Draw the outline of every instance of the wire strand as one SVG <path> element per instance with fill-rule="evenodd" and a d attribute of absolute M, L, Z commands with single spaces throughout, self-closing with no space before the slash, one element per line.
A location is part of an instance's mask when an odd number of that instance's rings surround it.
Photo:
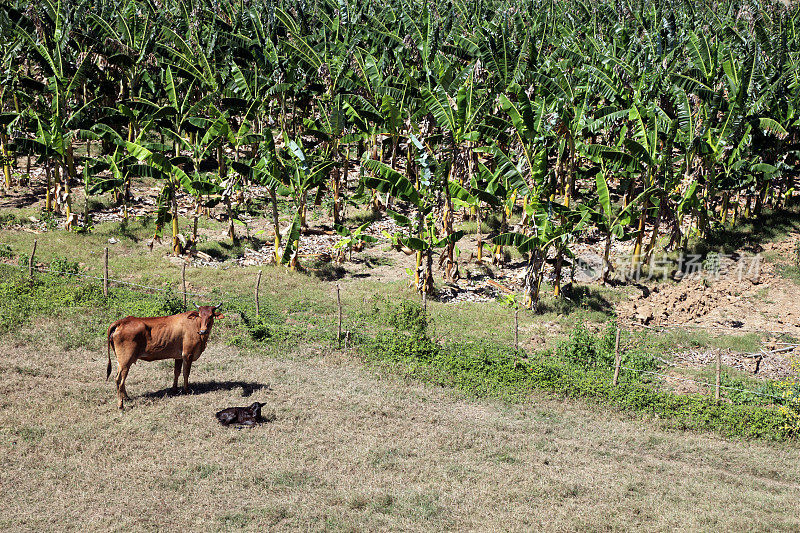
<path fill-rule="evenodd" d="M 208 297 L 211 295 L 200 293 L 195 293 L 159 288 L 112 278 L 108 278 L 108 282 L 112 282 L 125 285 L 162 292 L 170 292 L 183 295 L 202 297 Z M 88 274 L 81 273 L 67 272 L 51 269 L 45 267 L 33 266 L 34 270 L 41 273 L 49 272 L 64 275 L 76 276 L 84 278 L 99 280 L 104 280 L 105 278 Z M 22 266 L 5 263 L 0 263 L 1 265 L 19 269 L 20 270 L 28 270 L 29 266 Z"/>
<path fill-rule="evenodd" d="M 795 333 L 787 331 L 768 330 L 764 330 L 745 328 L 738 328 L 730 326 L 714 325 L 704 326 L 706 325 L 692 324 L 662 324 L 654 326 L 633 322 L 624 322 L 626 326 L 633 327 L 644 328 L 654 330 L 660 330 L 684 328 L 710 330 L 718 330 L 722 329 L 747 333 L 767 333 L 781 335 L 795 335 Z"/>
<path fill-rule="evenodd" d="M 693 379 L 674 376 L 657 372 L 636 369 L 624 366 L 620 366 L 621 369 L 648 374 L 659 376 L 665 379 L 671 379 L 703 385 L 711 387 L 716 387 L 716 384 L 694 380 Z M 728 386 L 720 385 L 721 389 L 731 390 L 761 396 L 773 398 L 781 400 L 785 400 L 785 398 L 778 396 L 746 389 L 742 389 Z"/>

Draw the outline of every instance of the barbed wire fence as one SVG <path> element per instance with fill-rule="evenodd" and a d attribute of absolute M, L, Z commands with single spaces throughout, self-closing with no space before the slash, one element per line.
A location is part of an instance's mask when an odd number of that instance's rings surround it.
<path fill-rule="evenodd" d="M 664 381 L 678 381 L 715 389 L 715 400 L 720 400 L 720 390 L 727 390 L 777 400 L 781 403 L 786 401 L 786 397 L 749 389 L 729 386 L 721 384 L 721 364 L 719 354 L 717 355 L 716 378 L 714 383 L 623 365 L 619 343 L 619 336 L 623 326 L 631 329 L 640 328 L 655 331 L 663 331 L 680 329 L 727 330 L 744 333 L 756 333 L 782 336 L 795 336 L 793 332 L 785 331 L 742 328 L 720 325 L 682 324 L 671 323 L 651 325 L 634 322 L 618 323 L 615 350 L 615 363 L 613 385 L 618 385 L 618 377 L 621 370 L 653 376 Z M 71 276 L 103 283 L 104 295 L 108 296 L 109 283 L 163 293 L 170 293 L 183 296 L 185 308 L 189 296 L 208 299 L 212 298 L 223 303 L 229 303 L 232 299 L 222 295 L 186 291 L 186 263 L 182 264 L 181 273 L 182 291 L 171 288 L 162 288 L 110 277 L 108 267 L 108 247 L 104 251 L 103 277 L 80 272 L 74 272 L 37 265 L 35 261 L 37 243 L 35 240 L 27 265 L 0 262 L 0 265 L 23 271 L 27 270 L 30 278 L 36 273 L 46 273 Z M 782 348 L 757 352 L 740 354 L 743 357 L 762 358 L 767 355 L 788 352 L 800 347 L 800 343 L 784 342 L 775 342 L 781 344 Z M 341 327 L 343 311 L 339 285 L 337 284 L 336 293 L 338 312 L 338 339 L 340 344 L 344 334 L 349 338 L 349 332 L 343 334 Z M 259 310 L 259 290 L 262 271 L 258 270 L 254 294 L 256 317 Z M 518 318 L 515 312 L 514 329 L 515 351 L 518 347 Z"/>

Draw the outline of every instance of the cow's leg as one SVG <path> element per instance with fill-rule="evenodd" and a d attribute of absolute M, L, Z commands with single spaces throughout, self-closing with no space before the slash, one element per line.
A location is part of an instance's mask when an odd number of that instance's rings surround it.
<path fill-rule="evenodd" d="M 183 390 L 185 394 L 190 392 L 189 385 L 189 376 L 191 368 L 192 361 L 190 355 L 183 359 L 183 370 L 184 386 Z"/>
<path fill-rule="evenodd" d="M 116 385 L 117 392 L 119 396 L 125 399 L 130 399 L 127 393 L 125 386 L 125 380 L 127 376 L 129 369 L 129 365 L 120 365 L 115 381 Z"/>
<path fill-rule="evenodd" d="M 129 398 L 125 390 L 125 382 L 129 369 L 129 365 L 124 365 L 126 366 L 121 366 L 116 379 L 117 383 L 118 401 L 118 409 L 124 409 L 124 400 Z"/>
<path fill-rule="evenodd" d="M 126 400 L 131 400 L 127 393 L 125 382 L 130 368 L 130 364 L 124 364 L 120 366 L 120 371 L 118 375 L 118 393 Z"/>
<path fill-rule="evenodd" d="M 181 373 L 183 361 L 182 359 L 175 359 L 174 377 L 173 386 L 172 385 L 173 390 L 177 390 L 178 386 L 178 380 Z"/>

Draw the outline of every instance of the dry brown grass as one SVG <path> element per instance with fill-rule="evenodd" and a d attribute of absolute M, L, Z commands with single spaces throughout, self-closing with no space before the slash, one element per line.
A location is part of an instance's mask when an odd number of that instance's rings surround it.
<path fill-rule="evenodd" d="M 281 360 L 239 352 L 214 342 L 192 370 L 196 395 L 169 397 L 163 393 L 172 380 L 171 366 L 157 363 L 136 364 L 127 383 L 133 399 L 127 412 L 117 412 L 112 381 L 104 382 L 105 354 L 83 350 L 54 353 L 5 341 L 0 362 L 0 448 L 4 452 L 0 472 L 0 528 L 4 530 L 282 530 L 423 531 L 628 530 L 797 530 L 800 526 L 796 505 L 800 492 L 797 447 L 728 441 L 707 435 L 669 431 L 649 422 L 589 405 L 538 397 L 521 406 L 467 399 L 445 390 L 375 374 L 344 356 L 312 349 Z M 266 401 L 265 413 L 274 412 L 275 420 L 254 429 L 238 430 L 219 426 L 213 416 L 218 408 Z"/>

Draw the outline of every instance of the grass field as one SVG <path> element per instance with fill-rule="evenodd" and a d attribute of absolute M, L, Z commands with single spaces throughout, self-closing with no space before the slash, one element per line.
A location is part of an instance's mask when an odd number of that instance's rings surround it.
<path fill-rule="evenodd" d="M 520 405 L 464 398 L 454 392 L 370 371 L 339 351 L 306 347 L 279 356 L 250 353 L 214 343 L 193 368 L 194 395 L 170 396 L 171 368 L 154 362 L 135 365 L 128 381 L 133 400 L 125 413 L 116 410 L 112 382 L 103 381 L 105 355 L 85 348 L 63 352 L 54 344 L 20 345 L 6 340 L 0 370 L 0 446 L 5 451 L 0 477 L 0 527 L 4 530 L 71 530 L 160 531 L 180 528 L 188 530 L 419 531 L 444 530 L 516 531 L 659 530 L 798 530 L 800 519 L 795 511 L 800 491 L 797 446 L 726 440 L 703 434 L 678 432 L 662 428 L 658 420 L 646 420 L 585 403 L 536 395 Z M 223 407 L 248 404 L 256 400 L 267 402 L 263 412 L 274 420 L 250 431 L 220 427 L 212 414 Z M 42 322 L 29 329 L 49 329 Z"/>

